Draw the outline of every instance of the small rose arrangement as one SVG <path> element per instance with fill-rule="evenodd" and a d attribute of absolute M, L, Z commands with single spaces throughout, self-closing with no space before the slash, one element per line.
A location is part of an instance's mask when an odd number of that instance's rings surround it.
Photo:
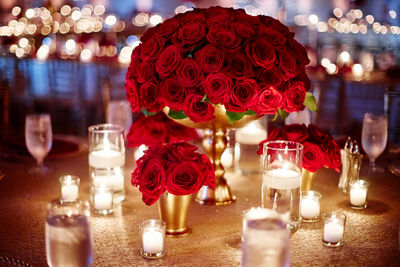
<path fill-rule="evenodd" d="M 137 147 L 143 144 L 148 146 L 159 145 L 167 143 L 173 143 L 189 141 L 194 140 L 198 140 L 199 137 L 195 129 L 183 126 L 168 118 L 164 113 L 161 112 L 157 114 L 152 116 L 145 116 L 144 114 L 140 114 L 139 116 L 131 126 L 129 132 L 127 136 L 128 146 L 131 147 Z"/>
<path fill-rule="evenodd" d="M 204 185 L 208 186 L 215 190 L 216 177 L 215 179 L 214 167 L 205 154 L 196 153 L 197 147 L 184 142 L 166 145 L 150 147 L 137 162 L 137 166 L 132 175 L 131 180 L 131 184 L 138 187 L 142 195 L 142 199 L 146 205 L 153 205 L 165 191 L 175 195 L 187 195 L 196 193 Z"/>
<path fill-rule="evenodd" d="M 311 93 L 306 91 L 310 88 L 310 82 L 305 72 L 305 67 L 309 62 L 305 48 L 294 39 L 294 34 L 284 25 L 277 20 L 267 16 L 250 16 L 240 9 L 213 7 L 206 9 L 198 9 L 177 15 L 150 29 L 142 36 L 140 45 L 133 50 L 130 64 L 126 77 L 125 90 L 133 112 L 143 111 L 147 114 L 159 112 L 166 106 L 170 108 L 168 116 L 174 119 L 183 119 L 188 117 L 194 122 L 211 121 L 214 117 L 215 105 L 220 104 L 225 107 L 227 118 L 231 123 L 247 115 L 279 114 L 284 117 L 291 112 L 303 110 L 305 106 L 312 110 L 316 109 L 315 99 Z"/>
<path fill-rule="evenodd" d="M 340 173 L 340 168 L 341 164 L 340 149 L 338 145 L 329 133 L 312 124 L 307 126 L 303 124 L 292 124 L 290 125 L 286 125 L 281 128 L 275 128 L 270 131 L 267 139 L 260 143 L 258 153 L 260 156 L 263 152 L 263 145 L 265 142 L 279 140 L 287 140 L 300 143 L 304 146 L 303 151 L 303 168 L 311 172 L 314 172 L 323 167 L 331 168 Z"/>

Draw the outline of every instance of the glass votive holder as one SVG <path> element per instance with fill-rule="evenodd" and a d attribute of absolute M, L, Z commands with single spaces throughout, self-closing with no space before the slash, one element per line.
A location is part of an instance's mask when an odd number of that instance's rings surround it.
<path fill-rule="evenodd" d="M 114 192 L 112 184 L 108 183 L 104 183 L 100 184 L 93 184 L 91 190 L 92 190 L 91 195 L 92 199 L 93 210 L 95 214 L 103 215 L 107 215 L 112 213 L 113 211 L 113 204 Z"/>
<path fill-rule="evenodd" d="M 346 215 L 342 213 L 333 212 L 331 213 L 325 213 L 322 215 L 323 221 L 323 235 L 322 237 L 323 245 L 330 247 L 338 247 L 342 245 L 343 243 L 343 239 L 345 227 L 346 219 Z"/>
<path fill-rule="evenodd" d="M 142 257 L 152 259 L 162 258 L 165 254 L 165 240 L 166 224 L 164 221 L 151 219 L 141 222 L 139 225 L 139 232 L 141 240 L 141 250 L 140 252 Z"/>
<path fill-rule="evenodd" d="M 369 184 L 367 181 L 363 180 L 359 180 L 352 182 L 349 184 L 350 188 L 350 192 L 349 194 L 351 207 L 355 209 L 363 209 L 367 207 L 367 193 Z"/>
<path fill-rule="evenodd" d="M 79 187 L 80 179 L 79 177 L 71 175 L 64 175 L 60 177 L 59 178 L 61 194 L 61 200 L 64 202 L 72 202 L 77 200 L 78 198 Z"/>
<path fill-rule="evenodd" d="M 246 226 L 248 221 L 251 220 L 264 219 L 273 216 L 278 216 L 278 214 L 274 211 L 273 210 L 260 207 L 252 207 L 248 209 L 241 212 L 242 218 L 242 242 L 244 239 L 244 233 L 246 230 Z"/>
<path fill-rule="evenodd" d="M 300 210 L 300 214 L 302 218 L 302 221 L 307 222 L 314 222 L 318 221 L 320 212 L 320 201 L 321 195 L 319 192 L 310 190 L 311 191 L 303 191 L 301 197 Z"/>

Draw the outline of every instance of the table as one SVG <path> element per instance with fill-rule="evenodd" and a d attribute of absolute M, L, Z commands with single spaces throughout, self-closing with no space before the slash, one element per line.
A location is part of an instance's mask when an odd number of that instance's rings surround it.
<path fill-rule="evenodd" d="M 126 199 L 117 215 L 106 217 L 92 216 L 91 221 L 94 243 L 94 266 L 239 266 L 241 259 L 241 211 L 253 206 L 259 206 L 261 193 L 261 175 L 243 176 L 239 173 L 228 173 L 227 177 L 237 198 L 234 204 L 227 206 L 203 206 L 193 202 L 188 213 L 188 224 L 193 230 L 192 234 L 178 238 L 166 238 L 166 256 L 158 260 L 145 260 L 140 255 L 139 250 L 138 223 L 146 219 L 158 218 L 158 205 L 148 206 L 142 203 L 140 191 L 129 184 L 130 172 L 134 169 L 133 150 L 129 148 L 126 152 L 127 157 L 125 181 Z M 400 178 L 389 173 L 369 179 L 370 185 L 368 208 L 364 210 L 354 210 L 350 208 L 348 197 L 337 188 L 340 175 L 329 169 L 320 169 L 317 174 L 315 189 L 322 194 L 321 212 L 341 211 L 348 215 L 343 246 L 339 248 L 327 248 L 322 245 L 321 236 L 321 221 L 311 224 L 302 223 L 301 228 L 291 236 L 290 246 L 291 266 L 396 266 L 400 263 L 399 236 L 400 214 Z M 80 199 L 89 200 L 88 156 L 86 151 L 72 157 L 45 160 L 45 164 L 54 171 L 49 175 L 42 176 L 28 175 L 27 170 L 34 162 L 33 158 L 13 160 L 0 159 L 0 168 L 6 175 L 0 182 L 0 257 L 18 260 L 33 266 L 46 266 L 44 228 L 46 205 L 53 199 L 60 197 L 58 177 L 64 174 L 74 174 L 81 178 Z"/>

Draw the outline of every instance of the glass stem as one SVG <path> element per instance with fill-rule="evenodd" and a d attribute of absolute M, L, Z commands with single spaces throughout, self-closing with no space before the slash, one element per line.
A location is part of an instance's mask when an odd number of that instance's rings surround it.
<path fill-rule="evenodd" d="M 374 168 L 375 170 L 376 166 L 375 160 L 370 160 L 370 166 L 371 166 L 373 170 Z"/>
<path fill-rule="evenodd" d="M 44 165 L 43 163 L 43 159 L 42 158 L 40 159 L 35 160 L 37 161 L 37 166 L 39 169 L 43 169 Z"/>

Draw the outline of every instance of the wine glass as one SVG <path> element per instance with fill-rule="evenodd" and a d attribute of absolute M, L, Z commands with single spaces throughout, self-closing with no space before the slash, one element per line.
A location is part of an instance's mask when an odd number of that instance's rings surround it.
<path fill-rule="evenodd" d="M 25 127 L 25 140 L 27 148 L 31 155 L 35 158 L 37 162 L 37 166 L 30 169 L 29 172 L 32 173 L 43 174 L 49 172 L 49 169 L 43 165 L 43 161 L 52 147 L 52 131 L 50 115 L 48 114 L 31 114 L 26 116 Z"/>
<path fill-rule="evenodd" d="M 384 150 L 386 146 L 388 133 L 388 124 L 387 117 L 383 115 L 379 115 L 370 113 L 365 113 L 364 116 L 362 130 L 362 146 L 367 155 L 368 155 L 370 167 L 368 171 L 370 174 L 383 173 L 384 169 L 376 166 L 375 160 L 381 155 Z"/>

